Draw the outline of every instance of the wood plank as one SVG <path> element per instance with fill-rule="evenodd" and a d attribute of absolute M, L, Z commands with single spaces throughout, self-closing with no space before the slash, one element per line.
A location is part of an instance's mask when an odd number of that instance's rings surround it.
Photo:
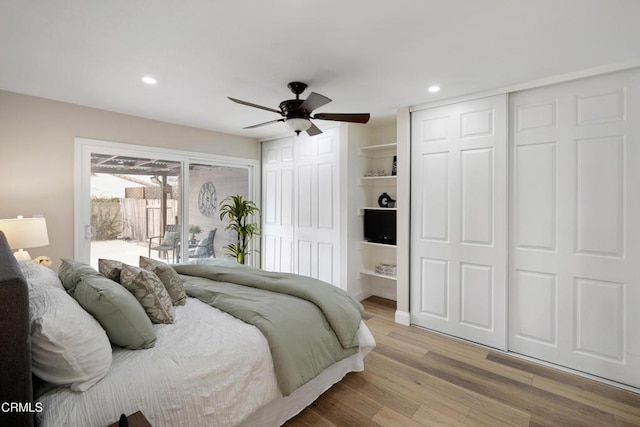
<path fill-rule="evenodd" d="M 376 296 L 372 296 L 368 298 L 367 297 L 366 303 L 367 301 L 367 307 L 376 306 L 380 306 L 385 308 L 386 309 L 391 309 L 395 311 L 397 306 L 396 301 L 391 300 L 384 298 Z M 389 312 L 389 310 L 386 311 Z"/>
<path fill-rule="evenodd" d="M 526 420 L 526 423 L 522 424 L 514 424 L 497 418 L 487 414 L 477 409 L 472 408 L 464 422 L 464 426 L 476 426 L 507 427 L 511 427 L 520 425 L 525 426 L 529 426 L 529 420 Z"/>
<path fill-rule="evenodd" d="M 541 426 L 590 425 L 627 427 L 640 425 L 640 394 L 601 383 L 419 328 L 394 323 L 395 303 L 376 298 L 363 301 L 367 324 L 379 344 L 365 360 L 365 371 L 348 375 L 321 396 L 315 402 L 286 424 L 288 426 L 403 426 L 466 426 L 473 425 L 496 426 Z"/>
<path fill-rule="evenodd" d="M 347 375 L 343 380 L 345 384 L 361 393 L 366 395 L 379 404 L 394 410 L 406 416 L 411 417 L 417 410 L 420 405 L 412 399 L 402 396 L 398 396 L 391 388 L 386 386 L 383 382 L 377 381 L 375 377 L 368 375 L 368 373 L 356 373 Z"/>
<path fill-rule="evenodd" d="M 418 410 L 414 416 L 413 419 L 422 425 L 431 427 L 432 426 L 444 426 L 459 427 L 464 426 L 464 419 L 466 419 L 466 413 L 462 420 L 454 418 L 427 405 L 422 405 Z"/>
<path fill-rule="evenodd" d="M 383 427 L 421 427 L 421 424 L 402 414 L 397 412 L 392 409 L 384 407 L 374 416 L 373 421 Z"/>
<path fill-rule="evenodd" d="M 491 398 L 457 386 L 434 376 L 426 374 L 408 366 L 388 359 L 373 352 L 367 360 L 372 369 L 368 374 L 385 377 L 389 381 L 398 385 L 393 389 L 397 393 L 403 395 L 407 393 L 409 397 L 419 396 L 423 404 L 427 404 L 432 399 L 436 399 L 440 402 L 454 409 L 458 412 L 466 414 L 471 407 L 479 408 L 485 413 L 508 419 L 514 419 L 519 420 L 527 418 L 528 414 L 496 401 Z M 382 358 L 382 363 L 378 362 L 376 358 Z M 443 411 L 447 415 L 452 415 Z"/>
<path fill-rule="evenodd" d="M 444 356 L 432 353 L 428 353 L 423 360 L 421 368 L 431 372 L 439 371 L 440 375 L 445 376 L 450 381 L 480 394 L 490 393 L 494 399 L 512 407 L 528 412 L 547 413 L 547 417 L 553 417 L 558 425 L 568 425 L 572 419 L 588 419 L 600 425 L 615 425 L 615 420 L 612 415 L 592 406 L 582 404 L 566 397 L 528 386 L 489 372 L 480 372 L 474 367 Z M 522 424 L 509 421 L 515 425 Z"/>
<path fill-rule="evenodd" d="M 419 358 L 423 357 L 429 350 L 423 346 L 417 345 L 414 340 L 403 339 L 401 335 L 398 339 L 398 335 L 390 334 L 388 335 L 381 335 L 376 338 L 376 342 L 382 344 L 392 347 L 410 356 L 413 356 Z"/>
<path fill-rule="evenodd" d="M 511 367 L 493 362 L 487 359 L 488 351 L 484 352 L 471 352 L 467 349 L 460 350 L 461 347 L 457 347 L 457 350 L 451 350 L 445 345 L 428 345 L 428 351 L 429 351 L 449 356 L 489 371 L 499 374 L 529 385 L 533 383 L 534 375 Z M 384 340 L 389 337 L 412 345 L 412 353 L 419 354 L 422 347 L 415 344 L 416 340 L 401 333 L 392 332 L 382 338 L 386 338 L 378 341 L 384 344 L 388 343 Z M 402 349 L 400 346 L 394 348 Z"/>
<path fill-rule="evenodd" d="M 591 390 L 587 390 L 562 382 L 562 380 L 551 379 L 543 377 L 535 377 L 533 383 L 534 387 L 559 395 L 567 397 L 573 400 L 599 409 L 615 415 L 622 418 L 628 417 L 635 418 L 640 418 L 640 408 L 629 404 L 624 402 L 629 398 L 615 400 L 616 393 L 595 393 Z"/>

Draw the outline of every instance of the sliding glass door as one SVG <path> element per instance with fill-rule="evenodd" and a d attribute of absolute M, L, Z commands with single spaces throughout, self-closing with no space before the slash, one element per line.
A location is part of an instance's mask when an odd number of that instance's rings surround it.
<path fill-rule="evenodd" d="M 225 257 L 228 253 L 226 246 L 236 241 L 235 233 L 226 229 L 228 222 L 228 218 L 220 219 L 219 207 L 221 202 L 231 195 L 239 195 L 246 199 L 250 199 L 249 168 L 227 165 L 203 164 L 194 163 L 189 165 L 189 200 L 189 238 L 188 257 L 190 261 L 221 257 Z"/>
<path fill-rule="evenodd" d="M 90 264 L 97 267 L 99 258 L 118 258 L 123 263 L 138 265 L 139 255 L 175 262 L 180 250 L 180 231 L 178 227 L 181 222 L 180 195 L 182 162 L 158 158 L 145 158 L 92 152 L 90 158 Z"/>
<path fill-rule="evenodd" d="M 236 239 L 235 233 L 226 229 L 229 219 L 221 220 L 219 212 L 220 202 L 230 195 L 240 195 L 259 204 L 255 197 L 255 169 L 257 161 L 147 147 L 136 146 L 83 139 L 76 139 L 75 258 L 97 267 L 99 258 L 115 259 L 136 266 L 141 255 L 171 263 L 184 262 L 206 262 L 211 259 L 225 257 L 229 253 L 225 247 Z M 258 257 L 249 257 L 249 263 L 256 266 Z"/>

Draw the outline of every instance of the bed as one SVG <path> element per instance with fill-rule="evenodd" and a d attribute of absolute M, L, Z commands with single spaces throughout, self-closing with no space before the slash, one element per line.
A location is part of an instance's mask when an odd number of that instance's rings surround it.
<path fill-rule="evenodd" d="M 30 425 L 34 416 L 37 424 L 44 426 L 105 426 L 118 420 L 120 415 L 141 411 L 153 426 L 183 426 L 204 425 L 227 426 L 280 426 L 314 401 L 317 397 L 350 372 L 364 370 L 364 358 L 375 345 L 375 340 L 361 319 L 354 337 L 358 345 L 350 354 L 324 368 L 310 379 L 289 387 L 282 384 L 282 355 L 273 357 L 270 343 L 260 329 L 196 298 L 188 297 L 183 305 L 175 306 L 172 324 L 153 324 L 153 331 L 156 337 L 154 346 L 143 350 L 131 350 L 114 346 L 110 356 L 109 372 L 84 391 L 73 391 L 73 387 L 39 384 L 32 389 L 31 368 L 37 366 L 30 360 L 27 288 L 37 295 L 31 266 L 26 270 L 16 262 L 0 233 L 0 313 L 2 325 L 0 348 L 3 364 L 0 380 L 0 401 L 30 402 L 33 412 L 0 413 L 0 425 Z M 182 274 L 187 292 L 196 294 L 197 287 L 189 290 L 189 276 Z M 296 318 L 291 318 L 291 325 L 298 324 Z M 214 299 L 228 301 L 217 294 Z M 34 376 L 35 383 L 41 382 Z"/>

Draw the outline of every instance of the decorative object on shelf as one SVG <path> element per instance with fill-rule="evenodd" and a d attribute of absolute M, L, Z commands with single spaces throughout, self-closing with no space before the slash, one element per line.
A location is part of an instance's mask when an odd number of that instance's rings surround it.
<path fill-rule="evenodd" d="M 386 264 L 382 263 L 380 264 L 376 264 L 375 267 L 375 271 L 378 275 L 379 274 L 392 277 L 396 277 L 397 273 L 397 265 L 393 264 Z"/>
<path fill-rule="evenodd" d="M 396 200 L 393 199 L 385 192 L 379 196 L 378 201 L 378 205 L 381 207 L 389 208 L 393 208 L 395 205 Z"/>
<path fill-rule="evenodd" d="M 205 182 L 201 187 L 199 192 L 198 199 L 198 204 L 199 210 L 201 214 L 207 217 L 211 217 L 216 209 L 217 202 L 217 198 L 216 191 L 214 185 L 210 182 Z"/>
<path fill-rule="evenodd" d="M 365 174 L 365 177 L 376 177 L 387 176 L 386 173 L 387 172 L 383 169 L 374 170 L 376 169 L 369 169 L 371 170 L 367 170 Z"/>
<path fill-rule="evenodd" d="M 397 155 L 394 155 L 393 157 L 392 170 L 391 174 L 392 176 L 396 176 L 397 174 Z"/>
<path fill-rule="evenodd" d="M 19 216 L 16 218 L 0 220 L 0 230 L 4 232 L 11 249 L 19 250 L 13 254 L 18 261 L 30 261 L 31 257 L 29 253 L 22 249 L 45 246 L 49 245 L 48 235 L 45 217 L 24 218 Z"/>
<path fill-rule="evenodd" d="M 223 220 L 225 216 L 228 216 L 229 222 L 225 229 L 237 232 L 237 238 L 236 243 L 230 244 L 224 247 L 229 250 L 231 256 L 235 257 L 238 264 L 244 264 L 246 255 L 250 253 L 248 249 L 250 243 L 253 237 L 259 235 L 259 228 L 258 223 L 249 221 L 250 217 L 260 213 L 259 208 L 255 205 L 253 201 L 243 199 L 241 195 L 237 195 L 227 197 L 221 202 L 220 211 L 220 219 Z"/>

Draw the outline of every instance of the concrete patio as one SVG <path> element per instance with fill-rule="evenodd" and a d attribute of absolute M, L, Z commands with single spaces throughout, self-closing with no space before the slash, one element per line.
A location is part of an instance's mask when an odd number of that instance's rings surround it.
<path fill-rule="evenodd" d="M 138 242 L 130 242 L 122 240 L 109 240 L 107 241 L 95 241 L 91 242 L 91 253 L 90 262 L 93 267 L 98 269 L 98 258 L 114 259 L 132 265 L 138 265 L 140 256 L 149 256 L 148 245 Z M 172 263 L 172 256 L 171 251 L 167 253 L 168 259 L 160 259 L 158 251 L 151 250 L 151 258 L 165 262 Z"/>

